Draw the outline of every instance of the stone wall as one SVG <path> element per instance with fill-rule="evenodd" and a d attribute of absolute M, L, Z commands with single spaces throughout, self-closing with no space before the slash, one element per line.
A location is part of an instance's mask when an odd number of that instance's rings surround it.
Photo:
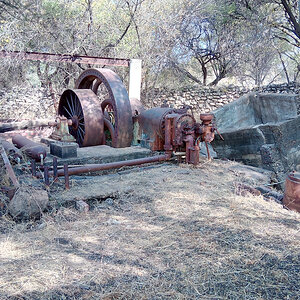
<path fill-rule="evenodd" d="M 147 97 L 149 99 L 146 104 L 147 107 L 161 106 L 164 102 L 173 107 L 178 108 L 184 105 L 188 105 L 192 107 L 194 112 L 197 114 L 214 110 L 241 97 L 241 96 L 250 92 L 273 93 L 294 93 L 299 94 L 300 90 L 300 83 L 291 83 L 289 84 L 283 84 L 271 85 L 258 88 L 250 89 L 232 86 L 226 87 L 206 87 L 177 90 L 156 89 Z M 145 104 L 147 98 L 143 94 L 142 100 Z M 298 112 L 300 109 L 298 105 Z"/>
<path fill-rule="evenodd" d="M 189 88 L 178 90 L 162 90 L 154 89 L 148 96 L 142 95 L 142 101 L 147 108 L 159 106 L 165 102 L 171 106 L 179 108 L 185 105 L 190 105 L 197 116 L 202 112 L 208 112 L 216 109 L 239 98 L 243 95 L 252 91 L 262 92 L 283 93 L 295 93 L 299 94 L 300 90 L 300 83 L 285 84 L 273 85 L 260 88 L 256 88 L 251 90 L 246 88 L 230 86 L 228 87 L 211 87 Z M 16 87 L 13 91 L 0 90 L 0 120 L 16 120 L 48 118 L 54 116 L 55 112 L 53 102 L 49 94 L 46 90 L 38 89 L 24 89 Z M 300 114 L 300 102 L 299 100 L 298 111 Z M 59 96 L 57 96 L 57 103 L 59 100 Z"/>

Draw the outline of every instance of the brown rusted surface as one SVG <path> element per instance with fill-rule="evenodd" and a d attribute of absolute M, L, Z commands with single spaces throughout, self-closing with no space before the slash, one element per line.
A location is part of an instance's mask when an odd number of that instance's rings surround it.
<path fill-rule="evenodd" d="M 183 146 L 184 141 L 186 136 L 192 135 L 193 138 L 195 138 L 195 134 L 194 130 L 196 122 L 193 116 L 190 115 L 185 113 L 181 113 L 183 114 L 175 114 L 178 115 L 174 118 L 173 135 L 173 145 L 177 147 Z"/>
<path fill-rule="evenodd" d="M 7 173 L 13 184 L 16 188 L 20 186 L 19 185 L 18 179 L 17 179 L 12 167 L 5 151 L 2 145 L 0 143 L 0 151 L 2 158 L 4 162 Z"/>
<path fill-rule="evenodd" d="M 21 151 L 17 148 L 11 143 L 5 140 L 0 138 L 0 142 L 5 150 L 8 156 L 12 158 L 17 159 L 17 158 L 22 159 L 22 155 Z"/>
<path fill-rule="evenodd" d="M 41 161 L 41 157 L 43 159 L 45 159 L 46 155 L 46 148 L 39 144 L 32 141 L 28 139 L 23 136 L 19 135 L 15 135 L 12 139 L 13 145 L 14 143 L 17 147 L 18 148 L 22 148 L 28 156 L 36 160 L 37 161 Z"/>
<path fill-rule="evenodd" d="M 63 173 L 63 175 L 65 179 L 65 187 L 66 189 L 70 189 L 69 178 L 69 169 L 67 164 L 64 164 L 64 166 L 63 170 L 61 170 Z M 59 176 L 58 172 L 57 175 Z"/>
<path fill-rule="evenodd" d="M 62 95 L 60 99 L 58 110 L 58 115 L 65 116 L 68 120 L 72 120 L 72 124 L 69 128 L 71 135 L 75 137 L 76 141 L 80 147 L 100 145 L 103 143 L 104 126 L 103 115 L 97 96 L 89 89 L 76 89 L 72 90 L 70 89 L 65 91 Z"/>
<path fill-rule="evenodd" d="M 160 155 L 149 157 L 131 160 L 122 161 L 109 163 L 99 164 L 94 164 L 86 165 L 79 167 L 69 168 L 68 171 L 68 175 L 76 175 L 84 173 L 88 173 L 119 168 L 126 166 L 134 166 L 149 163 L 164 161 L 169 160 L 171 156 L 170 154 L 166 154 L 164 155 Z M 65 170 L 58 170 L 57 175 L 60 176 L 64 176 L 65 172 Z M 53 172 L 50 172 L 50 175 L 53 175 Z"/>
<path fill-rule="evenodd" d="M 139 100 L 136 98 L 130 98 L 131 109 L 132 111 L 132 116 L 136 116 L 140 114 L 144 111 L 145 111 L 145 109 L 143 105 L 140 100 Z"/>
<path fill-rule="evenodd" d="M 96 65 L 116 66 L 120 66 L 129 67 L 130 61 L 129 59 L 113 58 L 108 58 L 92 56 L 73 55 L 69 54 L 54 54 L 50 53 L 30 52 L 21 52 L 17 51 L 9 52 L 2 50 L 0 53 L 0 58 L 12 58 L 26 60 L 52 61 L 59 62 L 64 62 Z"/>
<path fill-rule="evenodd" d="M 283 201 L 284 206 L 290 209 L 295 211 L 300 212 L 300 173 L 298 172 L 291 172 L 287 177 L 285 184 L 285 191 Z"/>
<path fill-rule="evenodd" d="M 76 82 L 76 89 L 91 89 L 97 95 L 99 87 L 103 84 L 106 88 L 109 94 L 109 100 L 112 105 L 112 110 L 114 117 L 114 124 L 112 124 L 114 128 L 114 133 L 115 143 L 114 147 L 121 148 L 130 146 L 132 141 L 133 135 L 133 127 L 132 112 L 129 97 L 127 91 L 118 75 L 110 69 L 101 68 L 99 69 L 89 69 L 85 71 L 81 74 Z M 106 109 L 104 105 L 103 109 Z"/>
<path fill-rule="evenodd" d="M 152 151 L 159 151 L 164 150 L 164 141 L 165 117 L 173 112 L 173 108 L 163 107 L 157 107 L 142 112 L 138 117 L 139 126 L 140 134 L 142 138 L 148 140 Z"/>
<path fill-rule="evenodd" d="M 196 122 L 193 116 L 187 113 L 188 107 L 184 107 L 181 109 L 173 109 L 165 106 L 150 109 L 142 112 L 137 118 L 139 126 L 139 131 L 140 139 L 150 146 L 151 151 L 159 151 L 163 150 L 168 151 L 177 151 L 181 152 L 185 150 L 186 156 L 186 163 L 199 164 L 199 154 L 200 150 L 199 145 L 200 142 L 210 143 L 214 138 L 215 126 L 212 122 L 214 115 L 212 114 L 201 114 L 202 124 Z M 210 160 L 210 155 L 208 151 L 208 157 Z"/>

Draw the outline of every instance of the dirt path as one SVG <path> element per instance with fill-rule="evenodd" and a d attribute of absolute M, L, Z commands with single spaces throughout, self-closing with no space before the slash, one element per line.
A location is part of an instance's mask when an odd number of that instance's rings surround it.
<path fill-rule="evenodd" d="M 248 178 L 234 169 L 235 163 L 215 161 L 196 167 L 168 165 L 157 168 L 113 176 L 95 177 L 89 184 L 79 179 L 74 180 L 73 193 L 77 195 L 82 188 L 98 191 L 98 197 L 111 197 L 103 201 L 92 201 L 94 209 L 87 213 L 80 213 L 71 207 L 46 214 L 39 224 L 21 224 L 12 226 L 0 235 L 0 299 L 225 299 L 296 299 L 300 297 L 299 265 L 300 253 L 300 214 L 282 209 L 281 205 L 249 195 L 245 198 L 234 194 L 238 182 L 250 182 Z M 61 196 L 67 198 L 72 195 L 57 191 L 53 198 Z"/>

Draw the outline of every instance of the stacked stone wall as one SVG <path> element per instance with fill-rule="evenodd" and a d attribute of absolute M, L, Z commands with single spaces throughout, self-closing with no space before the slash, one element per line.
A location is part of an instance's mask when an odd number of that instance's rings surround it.
<path fill-rule="evenodd" d="M 300 83 L 292 83 L 290 84 L 285 84 L 271 85 L 259 88 L 250 89 L 232 86 L 226 87 L 213 87 L 187 88 L 179 90 L 153 89 L 147 96 L 142 93 L 142 101 L 147 108 L 160 106 L 164 103 L 176 108 L 180 108 L 184 105 L 188 105 L 192 107 L 195 114 L 212 111 L 224 105 L 237 99 L 243 95 L 250 92 L 286 93 L 293 93 L 300 94 Z M 0 90 L 0 120 L 9 120 L 40 119 L 55 116 L 55 111 L 52 99 L 46 90 L 38 89 L 24 89 L 16 87 L 13 91 Z M 300 102 L 299 100 L 298 111 L 300 114 Z M 60 101 L 58 95 L 56 101 Z"/>
<path fill-rule="evenodd" d="M 198 114 L 200 113 L 212 111 L 220 107 L 237 99 L 243 95 L 250 92 L 271 93 L 292 93 L 299 94 L 300 90 L 300 83 L 291 83 L 289 84 L 277 84 L 265 86 L 263 87 L 250 89 L 246 88 L 233 86 L 225 87 L 210 87 L 192 88 L 177 90 L 156 89 L 152 91 L 151 96 L 149 94 L 146 101 L 146 95 L 143 95 L 142 100 L 148 108 L 153 107 L 160 106 L 165 103 L 172 107 L 177 108 L 187 105 L 191 106 L 194 112 Z M 300 110 L 299 103 L 298 112 Z"/>

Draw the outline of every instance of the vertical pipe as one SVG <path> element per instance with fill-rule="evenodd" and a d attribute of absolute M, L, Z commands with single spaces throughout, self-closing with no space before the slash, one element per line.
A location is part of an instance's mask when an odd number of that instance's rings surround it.
<path fill-rule="evenodd" d="M 65 183 L 65 187 L 66 189 L 70 189 L 69 180 L 68 165 L 66 164 L 64 164 L 64 171 Z"/>
<path fill-rule="evenodd" d="M 171 124 L 171 118 L 168 118 L 168 115 L 165 119 L 165 137 L 164 150 L 168 153 L 172 152 L 173 149 L 171 141 L 172 137 L 172 134 L 171 129 L 172 131 Z"/>
<path fill-rule="evenodd" d="M 54 181 L 57 181 L 58 176 L 57 173 L 57 163 L 58 165 L 57 158 L 55 157 L 53 157 L 53 173 Z"/>
<path fill-rule="evenodd" d="M 44 177 L 45 185 L 48 186 L 50 185 L 49 178 L 49 168 L 48 166 L 44 166 Z"/>
<path fill-rule="evenodd" d="M 193 147 L 194 139 L 191 135 L 187 135 L 189 136 L 186 136 L 185 140 L 186 144 L 186 162 L 187 164 L 191 163 L 190 150 Z"/>
<path fill-rule="evenodd" d="M 31 160 L 31 168 L 32 176 L 35 177 L 36 177 L 36 161 L 35 160 Z"/>

